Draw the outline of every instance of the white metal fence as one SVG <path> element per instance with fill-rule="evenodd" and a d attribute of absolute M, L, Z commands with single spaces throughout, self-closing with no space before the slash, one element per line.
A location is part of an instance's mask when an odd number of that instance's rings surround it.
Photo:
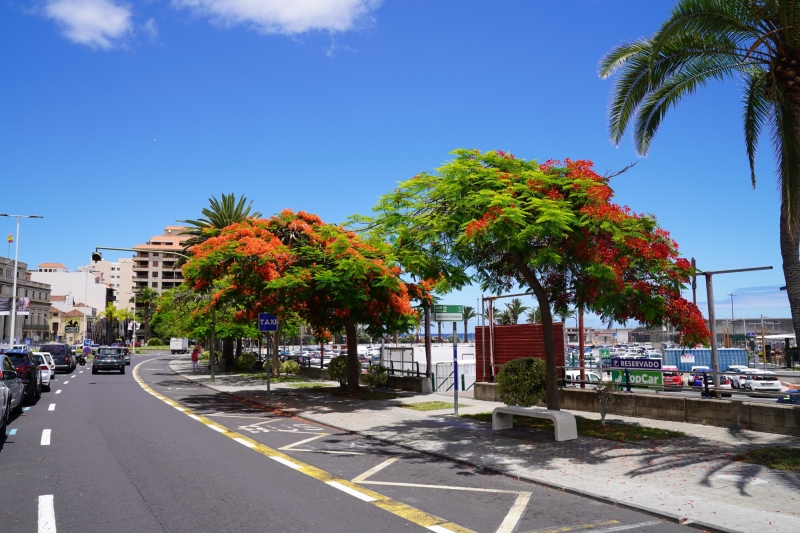
<path fill-rule="evenodd" d="M 454 364 L 451 362 L 438 362 L 434 364 L 435 390 L 441 392 L 453 390 L 453 371 Z M 459 386 L 459 390 L 469 390 L 474 384 L 476 380 L 476 364 L 474 360 L 471 361 L 458 361 Z"/>

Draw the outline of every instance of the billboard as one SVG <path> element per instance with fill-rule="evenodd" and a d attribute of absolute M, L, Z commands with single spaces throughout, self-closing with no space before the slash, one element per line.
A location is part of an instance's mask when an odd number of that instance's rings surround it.
<path fill-rule="evenodd" d="M 17 298 L 16 315 L 30 315 L 30 299 L 26 297 Z M 10 315 L 11 303 L 12 297 L 0 297 L 0 315 Z"/>

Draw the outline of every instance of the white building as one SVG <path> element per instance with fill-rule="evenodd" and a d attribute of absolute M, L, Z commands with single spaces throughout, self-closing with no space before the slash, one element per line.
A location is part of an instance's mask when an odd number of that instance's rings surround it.
<path fill-rule="evenodd" d="M 114 301 L 116 309 L 127 309 L 133 312 L 133 304 L 132 300 L 134 292 L 133 275 L 133 259 L 129 258 L 122 258 L 117 262 L 105 261 L 105 260 L 93 262 L 92 267 L 101 273 L 103 278 L 114 290 L 115 299 Z"/>
<path fill-rule="evenodd" d="M 41 263 L 35 271 L 30 271 L 30 277 L 32 281 L 49 284 L 53 295 L 66 296 L 71 303 L 73 307 L 79 307 L 79 302 L 95 310 L 94 314 L 103 310 L 106 306 L 107 285 L 105 282 L 103 273 L 90 267 L 82 267 L 77 271 L 69 271 L 62 263 Z"/>

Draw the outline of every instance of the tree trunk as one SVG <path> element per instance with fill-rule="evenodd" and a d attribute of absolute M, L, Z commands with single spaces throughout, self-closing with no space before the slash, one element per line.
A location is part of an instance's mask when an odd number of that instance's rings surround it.
<path fill-rule="evenodd" d="M 224 362 L 225 360 L 226 369 L 230 370 L 233 366 L 234 358 L 234 343 L 233 339 L 227 338 L 223 340 L 223 349 L 222 347 L 223 356 Z"/>
<path fill-rule="evenodd" d="M 438 330 L 438 340 L 441 345 L 443 343 L 442 332 L 442 324 L 441 322 L 437 322 Z"/>
<path fill-rule="evenodd" d="M 358 335 L 356 325 L 352 317 L 348 316 L 345 320 L 345 330 L 347 338 L 347 390 L 350 392 L 358 392 L 359 388 L 359 381 L 361 373 L 361 365 L 359 360 L 357 351 L 358 347 Z"/>
<path fill-rule="evenodd" d="M 280 364 L 279 359 L 279 343 L 282 326 L 283 324 L 281 320 L 279 320 L 277 325 L 277 329 L 272 336 L 272 346 L 271 355 L 272 359 L 271 376 L 279 376 L 279 368 Z"/>
<path fill-rule="evenodd" d="M 551 410 L 560 410 L 560 399 L 558 387 L 558 378 L 557 365 L 553 332 L 553 318 L 548 297 L 544 287 L 540 284 L 536 275 L 528 266 L 519 255 L 513 254 L 511 259 L 529 285 L 537 299 L 541 313 L 546 369 L 546 407 Z"/>
<path fill-rule="evenodd" d="M 800 231 L 796 230 L 792 232 L 789 226 L 786 211 L 782 207 L 780 219 L 780 246 L 783 263 L 783 269 L 794 331 L 797 339 L 800 339 Z"/>

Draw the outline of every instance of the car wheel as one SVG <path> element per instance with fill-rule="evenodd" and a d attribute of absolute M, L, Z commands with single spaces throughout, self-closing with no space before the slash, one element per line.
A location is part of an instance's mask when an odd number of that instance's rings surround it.
<path fill-rule="evenodd" d="M 97 369 L 93 368 L 92 370 L 92 374 L 96 374 L 98 373 Z"/>
<path fill-rule="evenodd" d="M 37 402 L 41 397 L 42 393 L 42 387 L 41 383 L 39 383 L 35 390 L 35 396 Z"/>
<path fill-rule="evenodd" d="M 5 436 L 5 432 L 9 418 L 9 401 L 6 402 L 6 407 L 3 412 L 0 421 L 0 440 Z"/>
<path fill-rule="evenodd" d="M 50 392 L 51 389 L 49 384 L 42 386 L 42 390 L 45 392 Z"/>

